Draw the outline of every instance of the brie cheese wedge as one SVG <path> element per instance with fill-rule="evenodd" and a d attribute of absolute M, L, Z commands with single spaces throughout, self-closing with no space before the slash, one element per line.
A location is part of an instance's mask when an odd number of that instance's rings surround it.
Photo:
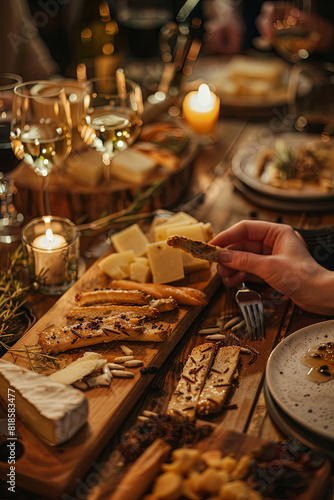
<path fill-rule="evenodd" d="M 54 381 L 49 377 L 39 374 L 0 359 L 0 394 L 5 403 L 9 403 L 9 398 L 14 401 L 10 404 L 15 404 L 15 414 L 29 427 L 33 433 L 42 438 L 50 445 L 59 445 L 70 439 L 85 424 L 88 414 L 88 402 L 85 395 L 81 391 Z"/>

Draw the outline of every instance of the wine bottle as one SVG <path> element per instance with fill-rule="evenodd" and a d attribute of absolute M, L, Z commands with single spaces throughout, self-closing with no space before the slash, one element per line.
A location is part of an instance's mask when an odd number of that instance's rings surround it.
<path fill-rule="evenodd" d="M 111 9 L 110 4 L 105 0 L 85 0 L 83 6 L 81 18 L 78 31 L 78 36 L 77 63 L 80 64 L 80 71 L 86 71 L 86 78 L 98 77 L 102 77 L 114 74 L 117 68 L 123 65 L 123 57 L 120 45 L 118 24 Z"/>

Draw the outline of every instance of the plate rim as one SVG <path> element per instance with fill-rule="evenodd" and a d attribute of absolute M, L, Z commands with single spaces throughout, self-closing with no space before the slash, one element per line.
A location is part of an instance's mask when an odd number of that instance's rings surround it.
<path fill-rule="evenodd" d="M 334 452 L 331 442 L 330 445 L 332 446 L 327 449 L 319 445 L 318 439 L 321 437 L 312 433 L 303 426 L 291 419 L 289 415 L 286 415 L 273 399 L 265 378 L 263 388 L 264 397 L 266 402 L 268 412 L 275 423 L 284 434 L 289 435 L 298 439 L 305 444 L 316 451 L 332 458 L 334 458 Z M 298 426 L 298 429 L 293 426 Z"/>
<path fill-rule="evenodd" d="M 334 441 L 334 432 L 332 432 L 314 427 L 301 417 L 293 413 L 293 411 L 283 403 L 280 400 L 273 389 L 269 373 L 270 365 L 277 354 L 284 344 L 290 342 L 298 336 L 304 334 L 310 330 L 312 330 L 320 325 L 324 325 L 333 326 L 333 334 L 334 332 L 334 319 L 333 319 L 311 324 L 294 332 L 280 342 L 271 352 L 267 361 L 265 372 L 265 378 L 268 389 L 272 398 L 283 411 L 293 420 L 297 422 L 309 431 L 319 435 L 320 437 Z"/>
<path fill-rule="evenodd" d="M 252 145 L 251 162 L 255 153 L 258 154 L 263 147 L 268 147 L 273 140 L 277 139 L 281 139 L 287 142 L 294 136 L 299 142 L 320 140 L 318 135 L 294 131 L 286 131 L 284 132 L 274 133 L 270 136 L 270 142 L 266 143 L 261 142 L 251 139 L 244 143 L 240 150 L 232 157 L 231 167 L 232 173 L 242 182 L 247 186 L 261 194 L 277 199 L 289 201 L 296 201 L 296 203 L 304 201 L 325 201 L 334 199 L 334 191 L 327 193 L 322 193 L 317 191 L 310 193 L 305 193 L 299 190 L 293 189 L 289 190 L 285 189 L 277 188 L 268 184 L 265 184 L 248 175 L 242 168 L 242 161 L 248 160 L 247 155 L 247 146 Z M 254 152 L 254 144 L 256 150 Z M 267 135 L 265 140 L 268 140 Z"/>

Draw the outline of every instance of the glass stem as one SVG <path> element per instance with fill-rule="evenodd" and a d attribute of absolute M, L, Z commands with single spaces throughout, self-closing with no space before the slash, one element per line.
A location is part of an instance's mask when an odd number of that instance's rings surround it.
<path fill-rule="evenodd" d="M 42 215 L 51 215 L 50 201 L 49 186 L 49 180 L 48 175 L 42 177 L 42 186 L 43 194 L 44 214 Z"/>

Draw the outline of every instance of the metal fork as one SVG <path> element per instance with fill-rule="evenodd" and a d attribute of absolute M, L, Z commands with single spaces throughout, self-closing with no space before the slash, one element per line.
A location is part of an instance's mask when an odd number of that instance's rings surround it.
<path fill-rule="evenodd" d="M 246 323 L 246 326 L 251 340 L 258 340 L 266 337 L 265 329 L 264 310 L 261 295 L 257 292 L 248 288 L 243 282 L 241 288 L 237 292 L 235 297 Z"/>

